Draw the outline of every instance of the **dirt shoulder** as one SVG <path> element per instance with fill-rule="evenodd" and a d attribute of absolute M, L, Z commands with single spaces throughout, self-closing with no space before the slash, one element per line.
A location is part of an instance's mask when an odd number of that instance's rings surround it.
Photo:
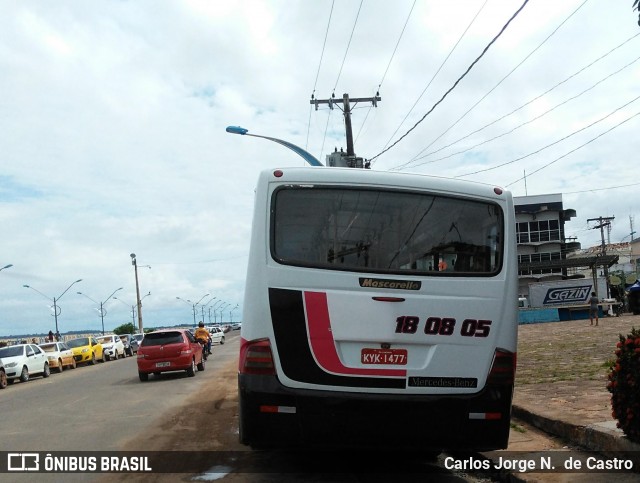
<path fill-rule="evenodd" d="M 202 380 L 201 388 L 193 394 L 182 407 L 156 417 L 149 417 L 149 426 L 146 430 L 128 441 L 119 449 L 123 451 L 178 451 L 193 452 L 194 457 L 207 458 L 207 452 L 226 451 L 247 451 L 247 447 L 240 444 L 238 438 L 237 409 L 238 405 L 237 384 L 237 360 L 232 360 L 214 371 L 210 369 L 201 374 L 196 374 L 195 380 Z M 185 474 L 154 474 L 145 475 L 128 474 L 116 475 L 105 475 L 99 482 L 162 482 L 191 481 L 192 475 Z M 206 460 L 194 464 L 206 467 Z"/>
<path fill-rule="evenodd" d="M 619 317 L 609 317 L 601 318 L 598 326 L 591 326 L 589 320 L 582 320 L 523 325 L 519 326 L 518 360 L 514 404 L 536 413 L 540 413 L 578 425 L 585 425 L 612 420 L 609 394 L 606 388 L 609 364 L 615 357 L 614 353 L 620 334 L 627 334 L 633 326 L 640 327 L 640 316 L 627 315 Z"/>

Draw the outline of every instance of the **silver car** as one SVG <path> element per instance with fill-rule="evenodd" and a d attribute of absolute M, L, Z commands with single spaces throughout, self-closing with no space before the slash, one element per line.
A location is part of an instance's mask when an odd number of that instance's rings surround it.
<path fill-rule="evenodd" d="M 131 346 L 134 353 L 137 353 L 143 338 L 144 338 L 144 334 L 142 333 L 133 334 L 133 335 L 131 339 Z"/>

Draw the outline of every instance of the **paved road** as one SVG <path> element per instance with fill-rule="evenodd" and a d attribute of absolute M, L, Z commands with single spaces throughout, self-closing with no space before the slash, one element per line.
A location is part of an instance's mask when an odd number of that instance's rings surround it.
<path fill-rule="evenodd" d="M 0 451 L 108 451 L 127 450 L 172 451 L 177 448 L 188 451 L 248 451 L 245 463 L 249 465 L 267 461 L 271 470 L 264 474 L 249 472 L 239 464 L 217 476 L 229 482 L 272 482 L 275 475 L 280 482 L 294 482 L 303 479 L 315 481 L 370 481 L 381 461 L 400 466 L 400 473 L 374 478 L 397 481 L 423 481 L 431 479 L 453 482 L 475 482 L 487 480 L 443 469 L 442 458 L 437 462 L 401 455 L 394 455 L 401 460 L 395 461 L 385 453 L 354 460 L 357 455 L 351 455 L 343 473 L 327 466 L 328 473 L 317 473 L 318 458 L 311 452 L 309 462 L 300 461 L 300 454 L 283 451 L 251 452 L 237 441 L 237 401 L 236 378 L 239 332 L 229 333 L 226 345 L 214 347 L 214 354 L 207 362 L 206 370 L 189 379 L 184 374 L 166 375 L 142 383 L 138 380 L 135 357 L 66 371 L 46 379 L 36 378 L 25 384 L 17 383 L 0 393 L 3 436 L 0 440 Z M 0 475 L 0 482 L 32 482 L 35 475 L 40 483 L 57 482 L 62 476 L 67 483 L 83 482 L 165 482 L 194 478 L 211 479 L 214 475 L 161 474 L 145 475 L 118 474 L 102 475 L 86 474 L 10 474 Z M 207 415 L 207 436 L 203 442 L 201 430 L 192 422 L 195 416 Z M 338 461 L 344 461 L 344 455 L 339 455 Z"/>
<path fill-rule="evenodd" d="M 148 383 L 141 383 L 138 378 L 135 356 L 92 366 L 84 366 L 58 374 L 53 374 L 48 378 L 35 377 L 27 383 L 16 382 L 0 393 L 2 428 L 0 451 L 116 451 L 127 440 L 141 431 L 161 413 L 180 406 L 202 383 L 215 377 L 217 366 L 237 357 L 239 331 L 227 333 L 227 344 L 214 346 L 214 354 L 208 361 L 204 372 L 198 372 L 192 379 L 181 373 L 164 374 L 159 380 L 152 376 Z M 166 384 L 161 383 L 168 378 L 172 379 L 169 392 Z"/>

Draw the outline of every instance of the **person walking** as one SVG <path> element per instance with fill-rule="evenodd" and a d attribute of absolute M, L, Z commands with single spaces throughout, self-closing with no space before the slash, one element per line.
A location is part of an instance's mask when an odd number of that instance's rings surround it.
<path fill-rule="evenodd" d="M 595 316 L 595 325 L 598 326 L 598 314 L 599 310 L 598 305 L 599 301 L 597 297 L 595 292 L 591 292 L 590 305 L 590 312 L 589 310 L 591 324 L 589 325 L 594 325 L 593 322 Z"/>

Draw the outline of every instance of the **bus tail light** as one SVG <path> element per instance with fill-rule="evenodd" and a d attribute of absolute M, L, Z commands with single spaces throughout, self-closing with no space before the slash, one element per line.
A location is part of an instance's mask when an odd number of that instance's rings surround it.
<path fill-rule="evenodd" d="M 254 341 L 242 341 L 240 350 L 239 369 L 239 373 L 244 374 L 275 375 L 276 373 L 270 343 L 268 339 L 262 339 Z"/>
<path fill-rule="evenodd" d="M 516 354 L 502 349 L 496 349 L 492 366 L 487 380 L 487 384 L 498 385 L 514 385 L 516 362 Z"/>

